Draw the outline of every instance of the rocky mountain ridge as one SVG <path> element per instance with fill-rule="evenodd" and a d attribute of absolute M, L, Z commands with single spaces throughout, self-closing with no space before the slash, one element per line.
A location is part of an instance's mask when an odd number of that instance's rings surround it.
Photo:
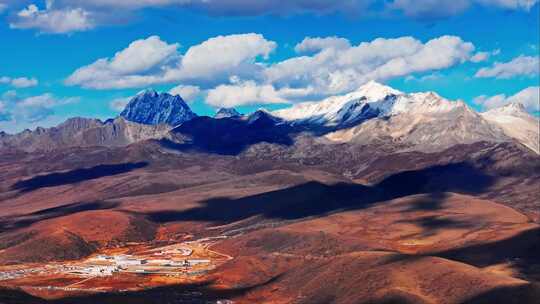
<path fill-rule="evenodd" d="M 120 115 L 126 119 L 126 120 L 142 124 L 151 125 L 167 124 L 172 126 L 176 126 L 197 116 L 179 95 L 174 96 L 167 93 L 160 93 L 160 94 L 153 90 L 148 90 L 132 98 Z"/>
<path fill-rule="evenodd" d="M 478 113 L 461 101 L 450 101 L 433 92 L 411 93 L 407 94 L 375 82 L 369 82 L 354 92 L 341 96 L 330 97 L 320 102 L 301 103 L 286 109 L 270 112 L 262 109 L 247 115 L 242 115 L 234 109 L 220 109 L 214 118 L 197 119 L 198 117 L 180 97 L 153 91 L 146 91 L 133 98 L 118 118 L 102 122 L 96 119 L 72 118 L 52 129 L 38 128 L 34 131 L 27 130 L 15 135 L 0 134 L 0 147 L 31 152 L 75 146 L 120 146 L 150 139 L 176 139 L 179 145 L 194 140 L 207 146 L 207 139 L 193 138 L 208 136 L 229 150 L 241 153 L 240 149 L 232 149 L 230 144 L 239 143 L 242 149 L 257 144 L 265 143 L 294 145 L 302 137 L 311 137 L 316 141 L 331 145 L 342 144 L 357 146 L 367 145 L 394 151 L 412 151 L 429 152 L 440 151 L 455 145 L 482 142 L 498 143 L 516 141 L 538 154 L 539 120 L 526 112 L 522 106 L 513 104 L 483 113 Z M 218 133 L 214 128 L 223 128 Z M 223 120 L 220 124 L 214 120 Z"/>

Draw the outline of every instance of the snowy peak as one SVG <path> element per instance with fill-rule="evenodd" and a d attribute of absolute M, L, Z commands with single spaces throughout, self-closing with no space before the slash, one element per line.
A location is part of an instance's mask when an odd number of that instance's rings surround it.
<path fill-rule="evenodd" d="M 444 98 L 433 92 L 420 92 L 397 96 L 393 103 L 387 103 L 381 106 L 381 110 L 385 116 L 395 115 L 407 113 L 410 114 L 442 114 L 457 110 L 465 110 L 469 112 L 472 112 L 464 102 L 459 100 L 457 101 L 451 101 Z"/>
<path fill-rule="evenodd" d="M 368 101 L 374 101 L 381 100 L 391 95 L 399 95 L 403 94 L 403 93 L 388 86 L 386 86 L 375 81 L 370 81 L 357 89 L 354 93 L 361 96 L 365 97 Z"/>
<path fill-rule="evenodd" d="M 214 118 L 219 119 L 223 118 L 238 117 L 242 116 L 243 115 L 236 110 L 237 109 L 231 108 L 222 108 L 218 110 L 215 115 Z"/>
<path fill-rule="evenodd" d="M 269 125 L 274 125 L 278 124 L 282 122 L 282 119 L 273 115 L 273 114 L 268 111 L 264 109 L 260 109 L 252 113 L 245 118 L 248 124 Z"/>
<path fill-rule="evenodd" d="M 485 112 L 484 114 L 491 115 L 499 115 L 514 116 L 519 117 L 530 116 L 532 115 L 528 114 L 525 108 L 521 103 L 517 102 L 513 102 L 497 108 L 495 108 Z"/>
<path fill-rule="evenodd" d="M 402 114 L 442 114 L 457 110 L 472 112 L 462 101 L 453 102 L 445 99 L 433 92 L 427 92 L 407 94 L 376 82 L 370 81 L 355 91 L 345 95 L 329 97 L 319 102 L 308 102 L 295 105 L 290 108 L 273 112 L 275 115 L 296 124 L 307 124 L 340 128 L 350 126 L 375 117 L 384 117 Z"/>
<path fill-rule="evenodd" d="M 506 135 L 516 140 L 532 150 L 540 154 L 540 123 L 539 119 L 527 113 L 524 107 L 521 103 L 511 103 L 504 106 L 490 110 L 480 114 L 484 119 L 502 129 Z"/>
<path fill-rule="evenodd" d="M 371 118 L 381 112 L 381 108 L 390 107 L 386 104 L 392 103 L 396 96 L 401 96 L 403 93 L 390 87 L 381 84 L 374 81 L 370 81 L 352 92 L 345 95 L 329 97 L 319 102 L 308 102 L 297 104 L 287 109 L 280 110 L 273 112 L 274 115 L 297 124 L 306 124 L 323 126 L 328 127 L 336 127 L 358 123 L 365 119 Z"/>
<path fill-rule="evenodd" d="M 125 109 L 121 112 L 120 116 L 125 118 L 126 120 L 138 123 L 150 125 L 167 124 L 172 126 L 176 126 L 197 116 L 189 107 L 179 95 L 173 96 L 167 93 L 162 93 L 160 94 L 153 90 L 148 90 L 134 97 L 127 105 Z"/>

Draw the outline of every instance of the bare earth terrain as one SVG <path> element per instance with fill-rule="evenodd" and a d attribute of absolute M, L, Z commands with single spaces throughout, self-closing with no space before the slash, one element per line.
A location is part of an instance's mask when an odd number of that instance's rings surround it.
<path fill-rule="evenodd" d="M 290 147 L 263 143 L 252 146 L 240 154 L 225 154 L 185 151 L 157 141 L 147 141 L 125 147 L 99 148 L 72 148 L 42 153 L 5 152 L 0 158 L 0 303 L 539 303 L 540 295 L 540 161 L 537 155 L 510 143 L 495 144 L 481 143 L 453 147 L 440 152 L 385 152 L 384 148 L 371 149 L 343 145 L 318 145 L 307 138 L 300 138 Z"/>

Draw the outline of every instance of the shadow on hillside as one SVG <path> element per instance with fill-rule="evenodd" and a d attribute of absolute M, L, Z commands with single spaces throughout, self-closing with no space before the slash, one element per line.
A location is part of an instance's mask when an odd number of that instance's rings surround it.
<path fill-rule="evenodd" d="M 524 284 L 522 285 L 512 286 L 496 288 L 487 292 L 483 293 L 464 301 L 459 304 L 494 304 L 498 303 L 511 304 L 537 304 L 540 300 L 540 284 Z"/>
<path fill-rule="evenodd" d="M 214 282 L 210 281 L 196 284 L 181 284 L 154 288 L 138 291 L 131 291 L 118 293 L 114 292 L 110 292 L 95 294 L 70 297 L 54 300 L 45 300 L 31 295 L 19 290 L 14 290 L 0 289 L 0 303 L 5 304 L 17 304 L 21 303 L 34 304 L 107 304 L 127 303 L 134 304 L 172 303 L 201 304 L 214 303 L 219 300 L 224 300 L 236 297 L 242 296 L 253 290 L 267 285 L 277 280 L 279 276 L 262 283 L 254 285 L 229 289 L 217 289 L 213 286 Z"/>
<path fill-rule="evenodd" d="M 151 220 L 162 223 L 176 221 L 206 221 L 224 224 L 233 222 L 257 215 L 269 218 L 291 220 L 314 216 L 321 216 L 333 212 L 367 208 L 375 203 L 415 194 L 430 193 L 429 199 L 423 199 L 418 205 L 411 205 L 411 208 L 430 209 L 438 209 L 445 198 L 444 192 L 473 193 L 479 193 L 485 190 L 495 182 L 494 178 L 484 174 L 472 166 L 466 163 L 458 163 L 440 166 L 436 166 L 420 170 L 404 172 L 396 174 L 371 187 L 362 185 L 341 183 L 332 185 L 328 185 L 317 182 L 310 182 L 288 188 L 237 199 L 225 198 L 214 198 L 201 202 L 202 206 L 183 211 L 161 211 L 148 214 Z M 436 224 L 445 225 L 440 222 Z"/>
<path fill-rule="evenodd" d="M 0 218 L 0 232 L 5 232 L 11 230 L 29 226 L 36 222 L 59 217 L 75 214 L 80 212 L 96 210 L 104 210 L 113 209 L 120 205 L 116 202 L 100 201 L 94 201 L 96 202 L 80 203 L 75 203 L 42 210 L 19 217 Z"/>
<path fill-rule="evenodd" d="M 525 279 L 540 282 L 540 228 L 535 228 L 520 233 L 512 237 L 499 241 L 483 244 L 473 245 L 437 253 L 433 254 L 441 257 L 470 264 L 479 267 L 483 267 L 507 262 L 520 272 Z"/>
<path fill-rule="evenodd" d="M 527 281 L 534 282 L 540 285 L 540 228 L 532 228 L 532 229 L 521 232 L 506 239 L 478 244 L 464 244 L 462 247 L 438 252 L 428 252 L 424 254 L 413 254 L 415 255 L 402 254 L 386 259 L 385 264 L 389 264 L 400 261 L 420 259 L 426 256 L 436 256 L 451 260 L 460 262 L 480 268 L 506 263 L 516 272 L 517 277 L 521 278 Z"/>
<path fill-rule="evenodd" d="M 19 190 L 22 192 L 28 192 L 42 188 L 59 186 L 72 184 L 89 180 L 97 179 L 103 177 L 121 174 L 145 167 L 149 164 L 146 162 L 138 162 L 136 163 L 130 163 L 112 164 L 100 165 L 89 168 L 78 169 L 65 172 L 59 172 L 36 176 L 26 180 L 19 181 L 12 186 L 11 188 L 15 190 Z"/>
<path fill-rule="evenodd" d="M 208 117 L 198 117 L 186 122 L 170 132 L 182 139 L 180 144 L 169 140 L 162 140 L 161 143 L 164 147 L 181 151 L 193 151 L 226 155 L 237 155 L 241 153 L 250 146 L 255 144 L 264 142 L 286 146 L 290 146 L 294 144 L 291 134 L 297 131 L 293 128 L 284 124 L 277 124 L 272 118 L 263 115 L 254 121 L 244 120 L 236 118 L 229 118 L 215 119 Z"/>

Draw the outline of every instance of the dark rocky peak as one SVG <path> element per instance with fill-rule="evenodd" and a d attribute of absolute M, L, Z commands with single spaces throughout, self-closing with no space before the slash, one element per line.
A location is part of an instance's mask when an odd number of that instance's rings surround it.
<path fill-rule="evenodd" d="M 231 108 L 222 108 L 218 110 L 215 115 L 214 118 L 219 119 L 224 118 L 235 117 L 239 117 L 243 115 L 236 110 L 237 109 Z"/>
<path fill-rule="evenodd" d="M 153 90 L 148 90 L 132 98 L 124 110 L 121 112 L 120 116 L 125 118 L 126 120 L 138 123 L 150 125 L 169 124 L 167 125 L 176 126 L 192 119 L 197 116 L 190 108 L 184 100 L 178 95 L 173 96 L 173 95 L 166 93 L 158 93 Z"/>

